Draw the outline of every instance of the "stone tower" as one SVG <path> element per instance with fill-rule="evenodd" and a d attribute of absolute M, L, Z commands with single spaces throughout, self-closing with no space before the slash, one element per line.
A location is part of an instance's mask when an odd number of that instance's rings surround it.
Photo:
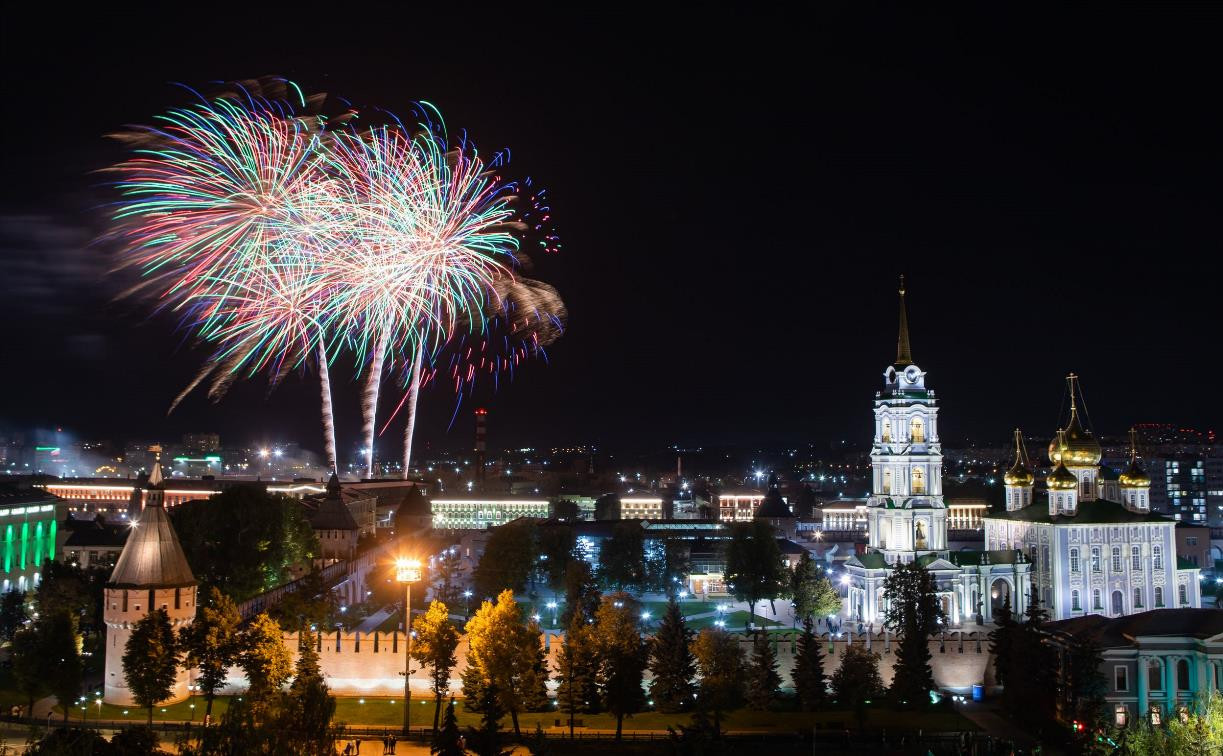
<path fill-rule="evenodd" d="M 167 612 L 176 632 L 192 622 L 196 614 L 197 584 L 164 507 L 164 491 L 159 447 L 153 447 L 156 457 L 145 488 L 145 505 L 129 536 L 105 589 L 104 608 L 106 635 L 104 684 L 104 702 L 124 706 L 135 704 L 125 679 L 122 659 L 132 626 L 154 609 L 161 608 Z M 188 696 L 188 672 L 180 669 L 169 700 L 175 702 Z"/>

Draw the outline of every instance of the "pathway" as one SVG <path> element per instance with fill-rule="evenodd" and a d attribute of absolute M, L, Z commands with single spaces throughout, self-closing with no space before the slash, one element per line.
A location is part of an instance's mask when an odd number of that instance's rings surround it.
<path fill-rule="evenodd" d="M 369 633 L 374 631 L 398 609 L 392 606 L 388 606 L 383 608 L 367 617 L 358 625 L 353 629 L 363 634 Z"/>

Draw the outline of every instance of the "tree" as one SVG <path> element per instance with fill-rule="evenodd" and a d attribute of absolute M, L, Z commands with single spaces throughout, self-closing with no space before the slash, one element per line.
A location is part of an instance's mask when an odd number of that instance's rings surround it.
<path fill-rule="evenodd" d="M 1110 718 L 1106 706 L 1105 696 L 1108 691 L 1108 679 L 1101 670 L 1103 661 L 1100 648 L 1095 639 L 1090 637 L 1085 639 L 1073 639 L 1069 645 L 1066 657 L 1066 682 L 1065 689 L 1069 712 L 1072 719 L 1085 723 L 1087 732 L 1092 733 L 1099 727 L 1109 725 Z"/>
<path fill-rule="evenodd" d="M 511 591 L 505 590 L 500 593 L 495 604 L 485 600 L 466 626 L 469 642 L 468 667 L 463 674 L 463 688 L 470 709 L 472 701 L 477 701 L 476 707 L 483 707 L 489 689 L 496 691 L 498 710 L 510 713 L 516 736 L 521 736 L 517 715 L 522 709 L 522 702 L 526 695 L 526 685 L 536 678 L 531 671 L 537 660 L 537 648 L 539 644 L 539 631 L 530 631 L 524 623 L 519 605 L 515 602 Z"/>
<path fill-rule="evenodd" d="M 247 695 L 258 710 L 266 707 L 292 673 L 292 667 L 289 652 L 283 645 L 281 627 L 265 612 L 257 615 L 240 635 L 237 662 L 246 675 L 249 685 Z"/>
<path fill-rule="evenodd" d="M 179 654 L 177 640 L 167 612 L 163 609 L 157 609 L 148 613 L 134 624 L 122 655 L 122 666 L 126 683 L 137 705 L 147 710 L 147 724 L 152 725 L 153 707 L 171 696 L 177 675 Z"/>
<path fill-rule="evenodd" d="M 1152 727 L 1145 715 L 1138 724 L 1125 732 L 1124 752 L 1136 756 L 1215 756 L 1223 751 L 1223 695 L 1217 689 L 1201 696 L 1189 710 L 1183 721 L 1179 716 L 1170 717 L 1163 727 Z"/>
<path fill-rule="evenodd" d="M 80 653 L 80 640 L 77 632 L 76 617 L 61 609 L 50 615 L 42 615 L 36 624 L 36 632 L 39 639 L 40 654 L 44 663 L 43 674 L 50 692 L 55 695 L 64 711 L 64 721 L 66 722 L 73 703 L 80 694 L 83 675 L 83 665 Z"/>
<path fill-rule="evenodd" d="M 989 650 L 992 655 L 995 672 L 995 680 L 997 684 L 1003 686 L 1003 698 L 1010 703 L 1012 698 L 1007 694 L 1006 684 L 1012 657 L 1011 651 L 1014 640 L 1014 635 L 1017 625 L 1013 617 L 1009 594 L 1004 599 L 1002 606 L 993 614 L 996 626 L 989 634 L 990 645 Z"/>
<path fill-rule="evenodd" d="M 589 564 L 580 558 L 571 561 L 567 567 L 565 580 L 566 600 L 560 618 L 562 624 L 569 625 L 575 613 L 579 610 L 584 617 L 592 621 L 601 603 L 601 594 Z"/>
<path fill-rule="evenodd" d="M 39 615 L 54 614 L 61 611 L 69 613 L 78 619 L 78 631 L 101 628 L 105 584 L 109 576 L 109 570 L 91 568 L 86 570 L 68 563 L 49 561 L 43 565 L 42 577 L 35 592 L 35 601 Z"/>
<path fill-rule="evenodd" d="M 689 543 L 679 540 L 668 539 L 663 541 L 653 540 L 645 545 L 645 587 L 650 590 L 663 592 L 670 597 L 675 595 L 682 585 L 682 581 L 690 570 Z"/>
<path fill-rule="evenodd" d="M 454 699 L 451 698 L 442 722 L 441 728 L 434 737 L 429 751 L 438 756 L 467 756 L 462 744 L 462 737 L 457 722 Z"/>
<path fill-rule="evenodd" d="M 773 528 L 766 520 L 754 520 L 749 523 L 740 523 L 732 526 L 731 537 L 726 554 L 726 579 L 736 599 L 749 603 L 748 624 L 753 620 L 756 603 L 762 600 L 774 600 L 784 593 L 788 577 Z"/>
<path fill-rule="evenodd" d="M 443 697 L 449 689 L 450 674 L 457 663 L 456 652 L 459 641 L 459 633 L 449 618 L 447 606 L 439 601 L 432 601 L 424 616 L 418 616 L 413 623 L 416 634 L 412 656 L 422 665 L 430 669 L 430 684 L 435 697 L 435 710 L 433 732 L 437 732 Z"/>
<path fill-rule="evenodd" d="M 282 709 L 279 716 L 279 729 L 290 747 L 289 752 L 311 756 L 328 756 L 335 753 L 336 734 L 330 723 L 336 709 L 336 702 L 324 680 L 319 664 L 319 657 L 316 648 L 317 637 L 307 629 L 302 635 L 299 647 L 299 656 L 294 669 L 294 677 L 287 694 L 283 696 Z"/>
<path fill-rule="evenodd" d="M 291 567 L 307 562 L 320 552 L 318 542 L 300 501 L 289 496 L 271 493 L 261 486 L 235 484 L 208 499 L 183 502 L 169 511 L 170 518 L 178 535 L 186 557 L 202 587 L 216 586 L 236 601 L 242 601 L 289 581 L 292 577 Z"/>
<path fill-rule="evenodd" d="M 504 696 L 495 683 L 490 683 L 483 688 L 479 702 L 476 708 L 481 714 L 481 725 L 479 729 L 471 728 L 469 739 L 477 756 L 503 756 L 500 745 L 499 722 L 506 712 L 502 704 Z"/>
<path fill-rule="evenodd" d="M 700 676 L 698 688 L 698 705 L 702 711 L 711 711 L 714 716 L 714 736 L 720 736 L 721 713 L 740 706 L 744 694 L 743 673 L 743 655 L 736 638 L 718 628 L 705 628 L 698 634 L 692 645 L 692 650 Z"/>
<path fill-rule="evenodd" d="M 25 591 L 9 590 L 0 597 L 0 639 L 7 641 L 12 640 L 16 632 L 23 627 L 28 618 L 25 605 L 26 595 Z"/>
<path fill-rule="evenodd" d="M 646 658 L 646 649 L 638 631 L 639 605 L 630 595 L 621 593 L 605 596 L 595 618 L 594 629 L 594 642 L 598 651 L 599 665 L 598 679 L 604 707 L 616 717 L 616 741 L 621 739 L 623 718 L 641 710 L 646 702 L 642 684 Z"/>
<path fill-rule="evenodd" d="M 569 564 L 573 557 L 576 544 L 576 538 L 573 528 L 566 524 L 551 524 L 539 530 L 539 564 L 545 583 L 555 596 L 566 588 L 566 576 Z"/>
<path fill-rule="evenodd" d="M 217 692 L 225 685 L 229 668 L 237 659 L 239 652 L 239 627 L 241 619 L 234 601 L 214 587 L 208 589 L 206 603 L 197 607 L 195 620 L 180 633 L 180 642 L 185 652 L 185 666 L 189 669 L 199 669 L 196 684 L 205 696 L 206 702 L 205 716 L 211 716 L 213 703 Z"/>
<path fill-rule="evenodd" d="M 824 670 L 824 654 L 821 642 L 814 634 L 811 617 L 806 617 L 803 623 L 803 632 L 797 641 L 797 651 L 792 676 L 800 707 L 806 711 L 815 711 L 824 706 L 827 700 L 827 680 Z"/>
<path fill-rule="evenodd" d="M 767 710 L 775 698 L 781 683 L 777 662 L 776 653 L 765 632 L 759 630 L 754 634 L 752 656 L 747 669 L 747 700 L 749 708 L 757 710 Z"/>
<path fill-rule="evenodd" d="M 610 537 L 603 541 L 599 556 L 599 577 L 604 586 L 612 590 L 623 590 L 641 586 L 645 579 L 645 569 L 644 534 L 640 524 L 634 521 L 621 521 L 614 525 Z"/>
<path fill-rule="evenodd" d="M 573 615 L 558 655 L 557 664 L 557 700 L 560 710 L 568 716 L 571 739 L 574 735 L 574 715 L 580 712 L 598 711 L 598 679 L 599 659 L 592 635 L 593 630 L 580 610 Z"/>
<path fill-rule="evenodd" d="M 929 701 L 928 694 L 934 687 L 933 671 L 930 665 L 929 636 L 937 631 L 946 618 L 937 596 L 934 578 L 919 562 L 915 561 L 893 569 L 885 581 L 884 592 L 887 602 L 884 623 L 893 631 L 900 634 L 891 693 L 893 700 L 903 706 L 916 706 Z"/>
<path fill-rule="evenodd" d="M 524 519 L 508 523 L 493 530 L 472 578 L 478 596 L 485 597 L 497 596 L 500 592 L 507 589 L 513 592 L 522 592 L 536 569 L 538 558 L 536 533 L 537 527 L 533 521 Z"/>
<path fill-rule="evenodd" d="M 853 708 L 857 716 L 860 730 L 865 728 L 865 706 L 873 700 L 883 695 L 885 689 L 878 670 L 880 659 L 878 654 L 866 650 L 861 644 L 848 646 L 842 656 L 841 661 L 831 680 L 834 696 L 839 703 Z"/>
<path fill-rule="evenodd" d="M 270 613 L 279 623 L 284 631 L 293 632 L 301 630 L 303 626 L 315 625 L 320 627 L 327 626 L 338 607 L 338 601 L 335 594 L 325 584 L 318 569 L 311 569 L 297 582 L 297 590 L 285 595 L 280 602 L 271 608 Z"/>
<path fill-rule="evenodd" d="M 696 669 L 691 647 L 693 632 L 688 628 L 676 599 L 671 597 L 658 628 L 649 644 L 650 653 L 648 667 L 654 677 L 650 685 L 650 695 L 657 709 L 664 712 L 678 712 L 686 709 L 692 704 L 692 697 L 696 687 L 693 681 Z"/>
<path fill-rule="evenodd" d="M 13 676 L 18 692 L 28 699 L 27 716 L 32 715 L 34 702 L 46 691 L 45 670 L 42 643 L 36 628 L 23 628 L 15 633 L 11 642 L 10 655 Z"/>
<path fill-rule="evenodd" d="M 169 756 L 159 748 L 159 739 L 153 730 L 149 727 L 144 727 L 130 727 L 120 731 L 113 736 L 110 742 L 111 752 L 116 756 Z M 95 749 L 92 753 L 97 754 L 103 753 L 102 749 Z"/>
<path fill-rule="evenodd" d="M 819 566 L 811 557 L 809 552 L 804 551 L 798 564 L 790 575 L 790 595 L 794 605 L 795 619 L 817 618 L 840 612 L 841 598 L 837 590 L 826 576 L 820 574 Z"/>
<path fill-rule="evenodd" d="M 524 710 L 534 712 L 547 710 L 550 702 L 547 692 L 547 684 L 550 679 L 547 658 L 544 648 L 542 630 L 533 618 L 528 624 L 525 643 L 528 650 L 533 649 L 530 663 L 525 669 L 521 678 L 522 704 Z"/>

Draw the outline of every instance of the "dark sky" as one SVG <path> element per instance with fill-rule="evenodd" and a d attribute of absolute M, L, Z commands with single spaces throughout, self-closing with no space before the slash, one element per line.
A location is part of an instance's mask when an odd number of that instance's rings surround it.
<path fill-rule="evenodd" d="M 167 419 L 164 410 L 201 360 L 169 322 L 115 302 L 105 249 L 88 244 L 103 223 L 108 192 L 94 172 L 119 156 L 103 134 L 187 101 L 172 84 L 282 74 L 305 87 L 393 109 L 426 98 L 488 151 L 509 145 L 517 169 L 550 188 L 565 250 L 532 274 L 557 286 L 570 308 L 569 331 L 548 355 L 489 398 L 491 445 L 781 443 L 868 438 L 871 400 L 895 351 L 897 274 L 909 279 L 914 356 L 941 397 L 945 437 L 1002 440 L 1015 424 L 1037 434 L 1054 432 L 1067 371 L 1079 372 L 1096 430 L 1117 433 L 1135 422 L 1171 422 L 1205 429 L 1223 426 L 1223 404 L 1209 398 L 1221 364 L 1221 160 L 1219 14 L 1114 9 L 942 16 L 899 12 L 747 15 L 706 9 L 668 18 L 653 10 L 532 16 L 523 2 L 438 18 L 360 3 L 270 12 L 209 6 L 176 18 L 166 5 L 94 16 L 43 3 L 45 16 L 12 17 L 3 25 L 4 197 L 0 215 L 0 314 L 5 330 L 0 425 L 54 425 L 114 438 L 212 429 L 233 440 L 287 438 L 318 447 L 314 377 L 293 378 L 270 395 L 259 382 L 240 386 L 219 406 L 197 395 Z M 448 434 L 453 394 L 436 388 L 424 394 L 423 443 L 468 447 L 472 402 Z M 355 390 L 338 368 L 341 442 L 354 442 L 359 419 Z"/>

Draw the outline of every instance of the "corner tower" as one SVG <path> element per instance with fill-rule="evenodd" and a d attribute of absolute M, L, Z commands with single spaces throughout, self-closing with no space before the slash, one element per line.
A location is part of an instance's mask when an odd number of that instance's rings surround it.
<path fill-rule="evenodd" d="M 884 389 L 876 393 L 874 404 L 875 433 L 872 448 L 872 493 L 868 502 L 869 548 L 881 552 L 889 564 L 909 562 L 922 555 L 946 550 L 947 527 L 946 512 L 942 496 L 942 455 L 938 432 L 937 407 L 934 391 L 925 387 L 925 373 L 913 362 L 907 317 L 904 280 L 902 275 L 899 290 L 899 331 L 896 360 L 883 371 Z"/>
<path fill-rule="evenodd" d="M 104 702 L 126 706 L 135 703 L 126 681 L 122 665 L 122 657 L 133 625 L 156 608 L 165 609 L 176 632 L 193 621 L 196 612 L 197 584 L 164 507 L 164 492 L 159 446 L 151 449 L 156 455 L 144 493 L 144 508 L 135 522 L 105 589 L 103 614 L 106 630 L 104 685 Z M 188 697 L 188 673 L 180 668 L 169 701 L 177 701 Z"/>

